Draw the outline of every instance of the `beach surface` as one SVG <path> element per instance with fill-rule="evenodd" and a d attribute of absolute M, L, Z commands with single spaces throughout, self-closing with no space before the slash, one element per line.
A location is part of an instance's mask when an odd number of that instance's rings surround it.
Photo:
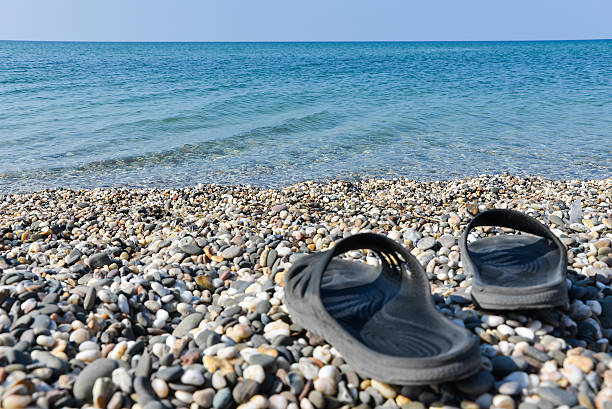
<path fill-rule="evenodd" d="M 3 408 L 41 407 L 190 408 L 318 409 L 343 407 L 420 409 L 430 407 L 530 409 L 560 407 L 609 408 L 612 397 L 612 358 L 608 352 L 612 333 L 612 180 L 551 180 L 503 175 L 419 183 L 410 179 L 306 182 L 282 189 L 212 185 L 175 189 L 106 189 L 78 190 L 54 189 L 0 196 L 0 394 Z M 391 385 L 360 377 L 326 341 L 293 323 L 284 305 L 283 278 L 291 264 L 303 254 L 327 249 L 344 236 L 367 231 L 384 234 L 408 247 L 426 269 L 437 308 L 450 319 L 472 331 L 481 340 L 482 370 L 472 378 L 447 384 L 415 387 Z M 567 307 L 534 311 L 496 312 L 478 310 L 470 300 L 471 276 L 463 271 L 457 241 L 471 217 L 489 208 L 512 208 L 533 216 L 551 228 L 568 248 L 568 279 L 570 303 Z M 492 234 L 494 229 L 479 230 L 473 236 Z"/>

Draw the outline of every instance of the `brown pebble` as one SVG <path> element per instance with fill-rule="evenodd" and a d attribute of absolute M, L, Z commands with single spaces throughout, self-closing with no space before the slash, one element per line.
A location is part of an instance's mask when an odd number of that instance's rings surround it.
<path fill-rule="evenodd" d="M 106 407 L 106 409 L 119 409 L 123 407 L 124 399 L 124 395 L 120 392 L 115 392 L 112 396 L 108 403 Z"/>
<path fill-rule="evenodd" d="M 32 400 L 31 396 L 23 395 L 8 395 L 3 400 L 3 409 L 16 409 L 25 408 L 29 405 Z"/>
<path fill-rule="evenodd" d="M 308 395 L 312 389 L 313 383 L 312 385 L 312 380 L 308 380 L 298 398 L 298 401 L 300 401 Z"/>
<path fill-rule="evenodd" d="M 575 355 L 571 355 L 573 356 L 568 356 L 564 362 L 563 366 L 566 367 L 569 365 L 575 365 L 579 367 L 581 371 L 585 373 L 589 373 L 592 371 L 594 364 L 590 358 L 583 356 Z"/>
<path fill-rule="evenodd" d="M 112 351 L 115 346 L 115 344 L 111 343 L 112 344 L 108 344 L 103 347 L 101 352 L 103 357 L 107 357 L 110 352 Z"/>

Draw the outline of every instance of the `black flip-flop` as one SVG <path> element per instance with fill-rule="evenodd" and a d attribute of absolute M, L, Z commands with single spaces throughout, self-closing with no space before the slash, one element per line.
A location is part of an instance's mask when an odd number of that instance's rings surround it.
<path fill-rule="evenodd" d="M 535 219 L 518 211 L 503 209 L 492 209 L 479 214 L 470 221 L 463 234 L 460 244 L 461 256 L 464 270 L 473 275 L 472 289 L 471 293 L 474 302 L 484 309 L 501 310 L 509 310 L 539 308 L 545 308 L 562 305 L 568 302 L 566 278 L 567 260 L 567 250 L 561 241 L 545 226 Z M 530 234 L 491 236 L 468 243 L 467 239 L 471 230 L 479 226 L 495 226 L 509 228 Z"/>
<path fill-rule="evenodd" d="M 340 241 L 330 250 L 305 256 L 295 262 L 286 277 L 285 302 L 294 321 L 322 337 L 340 352 L 347 363 L 362 376 L 393 384 L 411 385 L 440 383 L 465 378 L 477 372 L 481 363 L 479 343 L 473 334 L 448 319 L 437 310 L 432 299 L 428 280 L 422 266 L 403 246 L 384 236 L 366 233 L 351 236 Z M 358 249 L 372 249 L 381 260 L 381 266 L 373 266 L 359 261 L 335 259 L 339 254 Z"/>

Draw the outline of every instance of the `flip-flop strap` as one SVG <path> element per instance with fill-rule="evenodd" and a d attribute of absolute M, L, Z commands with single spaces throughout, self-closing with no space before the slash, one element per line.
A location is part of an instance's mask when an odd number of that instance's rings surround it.
<path fill-rule="evenodd" d="M 368 249 L 374 251 L 379 257 L 382 263 L 386 265 L 389 269 L 397 271 L 401 275 L 403 271 L 402 264 L 406 265 L 411 273 L 419 276 L 420 282 L 427 281 L 423 268 L 416 258 L 403 246 L 395 241 L 385 236 L 371 233 L 360 233 L 346 238 L 340 241 L 331 249 L 321 254 L 320 258 L 316 260 L 311 271 L 314 276 L 312 285 L 318 290 L 320 287 L 321 278 L 327 267 L 333 258 L 349 251 L 355 250 Z"/>
<path fill-rule="evenodd" d="M 481 213 L 474 217 L 469 223 L 465 229 L 461 241 L 461 246 L 462 257 L 469 258 L 467 251 L 467 241 L 470 231 L 479 226 L 492 226 L 509 228 L 549 239 L 555 243 L 563 251 L 565 247 L 556 235 L 544 225 L 537 220 L 521 212 L 509 209 L 492 209 Z"/>

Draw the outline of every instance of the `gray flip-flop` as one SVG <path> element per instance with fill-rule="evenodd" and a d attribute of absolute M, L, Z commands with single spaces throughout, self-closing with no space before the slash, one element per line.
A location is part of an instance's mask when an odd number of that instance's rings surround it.
<path fill-rule="evenodd" d="M 295 262 L 286 275 L 285 303 L 294 321 L 322 337 L 340 352 L 347 363 L 362 376 L 394 384 L 411 385 L 440 383 L 465 378 L 477 372 L 481 362 L 479 342 L 473 334 L 448 319 L 436 309 L 430 293 L 429 283 L 422 266 L 403 246 L 384 236 L 368 233 L 351 236 L 340 241 L 330 250 L 305 256 Z M 345 252 L 360 249 L 372 249 L 381 259 L 381 266 L 373 266 L 359 261 L 334 259 Z"/>
<path fill-rule="evenodd" d="M 470 221 L 463 234 L 460 244 L 461 257 L 464 269 L 469 273 L 473 274 L 472 295 L 474 302 L 484 309 L 505 310 L 544 308 L 563 305 L 568 302 L 566 278 L 567 260 L 567 250 L 558 238 L 545 226 L 535 219 L 518 211 L 503 209 L 492 209 L 479 214 Z M 529 234 L 491 236 L 468 243 L 467 239 L 471 230 L 479 226 L 495 226 L 509 228 Z"/>

